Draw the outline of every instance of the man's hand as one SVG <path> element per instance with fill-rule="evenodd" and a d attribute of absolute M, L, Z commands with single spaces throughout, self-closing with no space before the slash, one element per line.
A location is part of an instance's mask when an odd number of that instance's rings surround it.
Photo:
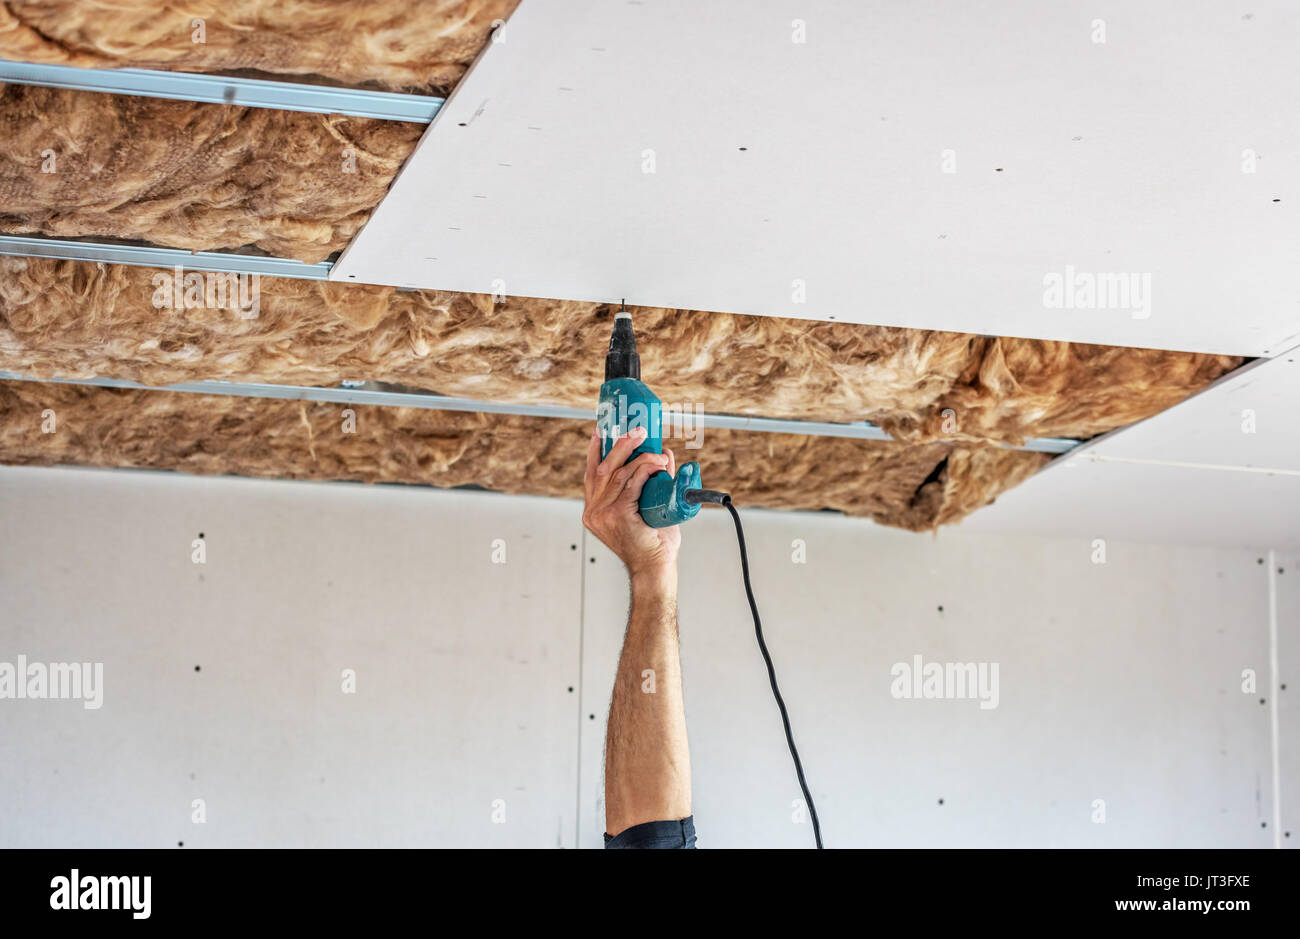
<path fill-rule="evenodd" d="M 600 440 L 598 432 L 594 430 L 589 444 L 585 480 L 584 526 L 617 555 L 626 566 L 635 589 L 641 582 L 650 583 L 666 580 L 675 585 L 676 561 L 681 538 L 678 526 L 656 529 L 645 524 L 638 511 L 638 500 L 647 478 L 662 470 L 675 475 L 675 460 L 671 450 L 660 454 L 642 454 L 625 466 L 624 462 L 644 440 L 646 433 L 644 428 L 634 428 L 626 435 L 618 439 L 605 459 L 600 460 Z"/>

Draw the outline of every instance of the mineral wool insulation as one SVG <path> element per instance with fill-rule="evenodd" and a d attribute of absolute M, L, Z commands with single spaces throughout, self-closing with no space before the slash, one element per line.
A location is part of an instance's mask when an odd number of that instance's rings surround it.
<path fill-rule="evenodd" d="M 83 67 L 131 67 L 200 72 L 254 72 L 290 79 L 319 76 L 350 87 L 365 86 L 438 95 L 447 94 L 485 44 L 495 24 L 505 21 L 520 0 L 212 0 L 187 0 L 183 4 L 159 3 L 155 0 L 5 0 L 0 5 L 0 58 Z"/>
<path fill-rule="evenodd" d="M 0 461 L 17 464 L 65 463 L 178 470 L 196 473 L 481 487 L 506 492 L 581 498 L 585 453 L 592 426 L 589 422 L 402 408 L 353 406 L 349 417 L 340 405 L 0 381 Z M 685 458 L 699 458 L 706 478 L 724 481 L 740 505 L 791 509 L 835 509 L 918 531 L 959 519 L 1039 469 L 1047 455 L 987 446 L 911 445 L 891 442 L 708 430 L 699 452 L 677 450 Z"/>
<path fill-rule="evenodd" d="M 368 217 L 425 129 L 424 125 L 359 118 L 215 105 L 17 85 L 0 86 L 0 231 L 10 234 L 34 234 L 70 238 L 128 239 L 190 250 L 232 250 L 251 245 L 265 253 L 314 263 L 342 250 Z"/>
<path fill-rule="evenodd" d="M 991 446 L 1035 436 L 1090 436 L 1159 412 L 1240 363 L 1238 358 L 660 309 L 635 309 L 646 374 L 662 398 L 709 411 L 835 421 L 874 420 L 903 443 L 706 431 L 698 455 L 708 473 L 753 506 L 839 509 L 915 530 L 955 521 L 1033 473 L 1048 457 Z M 316 384 L 372 379 L 487 400 L 592 406 L 612 312 L 601 305 L 342 285 L 262 278 L 258 317 L 248 320 L 225 308 L 168 309 L 155 304 L 155 271 L 117 266 L 0 258 L 0 369 L 38 376 L 127 378 L 149 383 L 220 379 Z M 425 128 L 413 124 L 10 86 L 0 88 L 0 230 L 11 233 L 134 240 L 194 250 L 249 250 L 316 262 L 343 248 L 373 209 Z M 587 429 L 573 422 L 357 406 L 353 433 L 343 432 L 342 406 L 14 383 L 0 383 L 0 462 L 152 467 L 210 473 L 480 486 L 514 492 L 577 496 Z M 199 2 L 174 11 L 143 0 L 7 2 L 0 6 L 0 57 L 92 67 L 127 66 L 260 74 L 446 95 L 515 0 L 419 3 Z M 42 433 L 45 410 L 56 412 L 57 432 Z M 194 42 L 194 20 L 203 20 L 204 42 Z"/>
<path fill-rule="evenodd" d="M 1034 435 L 1088 436 L 1153 414 L 1238 364 L 1236 358 L 654 308 L 635 308 L 645 370 L 663 399 L 714 412 L 844 421 L 872 419 L 906 444 L 706 430 L 698 456 L 708 470 L 753 504 L 792 508 L 832 508 L 919 530 L 959 519 L 1039 468 L 1047 457 L 990 446 Z M 593 405 L 613 310 L 599 304 L 535 300 L 261 278 L 258 316 L 246 319 L 233 309 L 155 306 L 165 275 L 150 269 L 67 261 L 0 258 L 0 369 L 38 377 L 114 377 L 156 384 L 200 378 L 330 385 L 344 379 L 385 381 L 457 396 L 503 401 Z M 7 462 L 73 462 L 257 475 L 481 486 L 515 492 L 578 495 L 586 430 L 572 422 L 357 407 L 356 434 L 344 433 L 343 407 L 15 383 L 1 397 L 0 458 Z M 41 413 L 48 408 L 58 415 L 58 434 L 40 434 Z"/>
<path fill-rule="evenodd" d="M 265 277 L 260 280 L 258 316 L 247 318 L 227 308 L 169 309 L 171 273 L 145 268 L 43 259 L 0 258 L 0 369 L 38 377 L 108 377 L 162 384 L 199 378 L 322 385 L 361 379 L 400 384 L 449 395 L 497 401 L 593 407 L 614 310 L 603 304 L 425 291 Z M 1087 437 L 1156 414 L 1240 363 L 1240 358 L 1163 351 L 656 308 L 632 307 L 645 371 L 662 399 L 711 412 L 830 421 L 873 420 L 901 441 L 1019 442 L 1030 436 Z"/>

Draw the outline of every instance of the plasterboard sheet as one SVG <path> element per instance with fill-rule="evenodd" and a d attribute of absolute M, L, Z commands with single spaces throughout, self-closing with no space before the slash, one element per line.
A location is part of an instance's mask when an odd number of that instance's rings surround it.
<path fill-rule="evenodd" d="M 1 847 L 402 847 L 564 847 L 573 844 L 581 566 L 577 550 L 578 510 L 572 502 L 407 487 L 346 485 L 65 468 L 0 466 L 0 517 L 9 536 L 0 541 L 0 661 L 100 663 L 99 708 L 74 700 L 0 700 Z"/>
<path fill-rule="evenodd" d="M 723 311 L 1198 351 L 1272 355 L 1300 339 L 1300 191 L 1300 125 L 1292 119 L 1300 78 L 1294 66 L 1300 7 L 1280 0 L 1240 5 L 1162 0 L 1136 5 L 1110 0 L 965 4 L 926 0 L 903 4 L 854 0 L 641 0 L 525 0 L 436 119 L 387 197 L 330 274 L 335 280 Z"/>
<path fill-rule="evenodd" d="M 1091 545 L 1083 540 L 972 536 L 946 530 L 933 539 L 822 513 L 766 513 L 742 508 L 756 601 L 827 847 L 1269 847 L 1272 843 L 1270 709 L 1240 689 L 1242 667 L 1268 673 L 1267 575 L 1254 552 L 1220 548 L 1139 545 L 1112 541 L 1108 565 L 1091 564 Z M 734 528 L 725 511 L 707 508 L 683 529 L 678 610 L 695 816 L 700 848 L 813 847 L 813 834 L 797 803 L 801 796 L 754 632 L 739 571 Z M 580 848 L 602 845 L 604 731 L 628 604 L 627 578 L 618 560 L 588 535 L 584 588 Z M 896 698 L 890 690 L 894 666 L 922 661 L 999 663 L 998 706 L 983 709 L 976 700 Z"/>
<path fill-rule="evenodd" d="M 962 523 L 963 529 L 1007 532 L 1074 535 L 1091 538 L 1300 549 L 1300 436 L 1295 415 L 1300 411 L 1300 353 L 1292 349 L 1278 357 L 1250 365 L 1190 399 L 1146 421 L 1104 437 L 1058 461 Z"/>
<path fill-rule="evenodd" d="M 1089 452 L 1103 457 L 1187 462 L 1208 465 L 1230 465 L 1257 469 L 1272 468 L 1300 471 L 1300 347 L 1286 352 L 1273 359 L 1256 362 L 1163 413 L 1100 440 Z"/>
<path fill-rule="evenodd" d="M 1236 471 L 1212 470 L 1149 463 L 1101 462 L 1079 459 L 1051 466 L 960 523 L 959 530 L 1080 537 L 1095 540 L 1123 539 L 1137 542 L 1266 548 L 1276 546 L 1300 550 L 1300 477 Z"/>

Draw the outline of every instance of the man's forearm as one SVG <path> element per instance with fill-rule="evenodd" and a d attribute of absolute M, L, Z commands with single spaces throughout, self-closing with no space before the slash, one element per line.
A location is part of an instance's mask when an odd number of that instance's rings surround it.
<path fill-rule="evenodd" d="M 683 703 L 676 615 L 676 567 L 632 577 L 631 611 L 614 686 L 607 730 L 605 786 L 606 828 L 611 836 L 642 822 L 685 818 L 691 814 L 689 753 Z"/>

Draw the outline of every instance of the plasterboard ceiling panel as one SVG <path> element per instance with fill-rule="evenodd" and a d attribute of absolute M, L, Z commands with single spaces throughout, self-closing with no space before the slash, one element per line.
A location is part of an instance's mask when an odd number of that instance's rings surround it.
<path fill-rule="evenodd" d="M 1198 395 L 1150 419 L 1101 438 L 1063 458 L 963 523 L 966 529 L 1157 542 L 1246 546 L 1258 548 L 1300 548 L 1300 436 L 1295 415 L 1300 412 L 1300 350 L 1294 349 L 1242 369 Z"/>
<path fill-rule="evenodd" d="M 962 530 L 1077 537 L 1090 546 L 1095 538 L 1154 543 L 1300 549 L 1300 476 L 1197 469 L 1151 463 L 1077 461 L 1052 466 L 962 522 Z"/>
<path fill-rule="evenodd" d="M 1271 359 L 1255 362 L 1159 415 L 1101 439 L 1087 452 L 1102 458 L 1158 460 L 1252 468 L 1277 468 L 1300 472 L 1300 346 Z"/>
<path fill-rule="evenodd" d="M 1300 35 L 1300 6 L 1281 0 L 1239 5 L 1158 0 L 1137 5 L 1108 0 L 1006 0 L 997 4 L 844 0 L 641 0 L 525 0 L 431 126 L 384 202 L 332 272 L 337 280 L 735 312 L 1210 352 L 1274 355 L 1300 338 L 1300 124 L 1293 119 L 1300 86 L 1293 55 Z"/>

